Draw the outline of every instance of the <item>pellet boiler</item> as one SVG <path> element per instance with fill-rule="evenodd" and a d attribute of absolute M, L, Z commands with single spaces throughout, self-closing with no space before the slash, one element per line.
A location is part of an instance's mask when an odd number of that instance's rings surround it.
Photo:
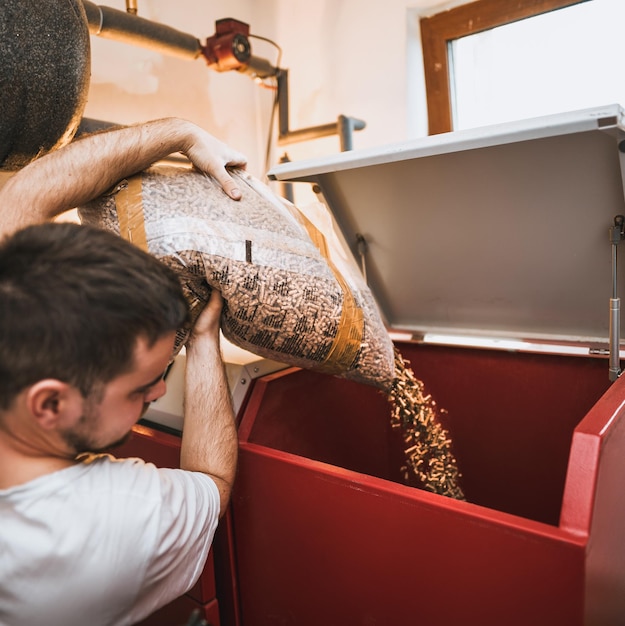
<path fill-rule="evenodd" d="M 592 110 L 444 135 L 373 150 L 344 153 L 328 159 L 280 165 L 270 173 L 275 180 L 312 182 L 326 201 L 356 258 L 364 251 L 367 278 L 391 330 L 404 336 L 397 344 L 416 374 L 443 409 L 463 478 L 467 502 L 451 500 L 400 484 L 401 446 L 386 420 L 387 402 L 374 391 L 304 371 L 279 372 L 257 382 L 242 418 L 240 471 L 232 505 L 242 620 L 245 625 L 291 624 L 548 625 L 614 624 L 625 621 L 625 381 L 610 382 L 610 316 L 618 303 L 612 288 L 624 285 L 616 257 L 615 222 L 625 212 L 622 175 L 623 111 L 616 105 Z"/>
<path fill-rule="evenodd" d="M 625 622 L 625 506 L 622 493 L 625 471 L 625 383 L 619 376 L 618 293 L 624 285 L 617 252 L 621 234 L 618 216 L 625 214 L 622 173 L 623 111 L 617 105 L 534 120 L 437 136 L 373 150 L 356 151 L 321 160 L 280 165 L 270 173 L 277 180 L 312 183 L 329 206 L 345 240 L 362 265 L 398 348 L 441 408 L 461 471 L 467 502 L 443 497 L 404 484 L 402 440 L 390 426 L 388 402 L 376 389 L 308 371 L 284 368 L 256 379 L 239 410 L 240 464 L 230 511 L 222 523 L 215 547 L 216 590 L 222 623 L 238 626 L 309 625 L 361 625 L 598 626 Z"/>

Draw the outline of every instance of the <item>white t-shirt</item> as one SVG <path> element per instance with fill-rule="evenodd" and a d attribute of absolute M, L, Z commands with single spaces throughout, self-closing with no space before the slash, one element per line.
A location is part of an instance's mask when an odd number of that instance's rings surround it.
<path fill-rule="evenodd" d="M 201 574 L 217 525 L 219 513 L 219 493 L 213 480 L 204 474 L 176 469 L 162 469 L 138 459 L 115 459 L 107 455 L 97 455 L 71 467 L 0 492 L 0 625 L 6 626 L 113 626 L 133 624 L 190 589 Z"/>

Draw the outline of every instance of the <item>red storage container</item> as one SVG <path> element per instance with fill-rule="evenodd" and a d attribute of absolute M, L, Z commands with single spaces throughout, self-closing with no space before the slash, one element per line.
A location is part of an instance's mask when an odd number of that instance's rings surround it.
<path fill-rule="evenodd" d="M 616 251 L 623 234 L 613 226 L 625 212 L 621 174 L 624 111 L 614 106 L 438 136 L 378 149 L 344 153 L 325 160 L 284 164 L 269 172 L 275 180 L 312 182 L 329 207 L 346 242 L 356 257 L 363 249 L 367 278 L 396 343 L 442 409 L 463 477 L 467 501 L 456 501 L 401 484 L 402 444 L 397 432 L 390 429 L 390 411 L 385 398 L 376 389 L 293 368 L 258 379 L 242 417 L 240 467 L 232 503 L 233 541 L 241 625 L 389 625 L 614 625 L 625 620 L 625 508 L 621 485 L 625 471 L 625 384 L 620 375 L 619 290 L 624 286 Z"/>

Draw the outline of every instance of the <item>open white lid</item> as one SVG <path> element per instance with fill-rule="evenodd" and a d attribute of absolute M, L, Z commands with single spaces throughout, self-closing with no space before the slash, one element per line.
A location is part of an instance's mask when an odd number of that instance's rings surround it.
<path fill-rule="evenodd" d="M 358 258 L 358 236 L 363 236 L 367 244 L 366 263 L 368 281 L 390 330 L 407 331 L 417 336 L 435 333 L 452 335 L 500 337 L 542 342 L 572 343 L 606 348 L 609 336 L 609 305 L 612 294 L 612 248 L 608 234 L 616 216 L 625 213 L 620 144 L 625 137 L 622 108 L 617 104 L 604 107 L 440 135 L 371 149 L 346 152 L 327 158 L 282 164 L 269 171 L 271 180 L 302 181 L 317 184 L 354 255 Z M 618 292 L 625 297 L 625 269 L 619 271 Z"/>

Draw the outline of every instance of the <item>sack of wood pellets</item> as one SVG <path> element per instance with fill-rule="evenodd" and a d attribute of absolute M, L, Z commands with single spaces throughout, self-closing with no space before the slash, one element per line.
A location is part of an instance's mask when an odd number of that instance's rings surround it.
<path fill-rule="evenodd" d="M 78 209 L 81 222 L 110 229 L 153 254 L 178 272 L 195 320 L 208 300 L 212 288 L 218 289 L 223 295 L 222 333 L 234 344 L 257 355 L 290 365 L 318 370 L 386 389 L 390 388 L 394 377 L 394 359 L 393 346 L 379 314 L 377 306 L 355 263 L 344 251 L 330 222 L 320 213 L 310 219 L 292 204 L 274 195 L 270 189 L 244 171 L 235 172 L 242 194 L 240 201 L 230 199 L 214 179 L 196 170 L 179 166 L 155 166 L 140 174 L 120 182 L 113 191 Z M 184 342 L 189 329 L 182 329 L 177 340 L 177 350 Z"/>

